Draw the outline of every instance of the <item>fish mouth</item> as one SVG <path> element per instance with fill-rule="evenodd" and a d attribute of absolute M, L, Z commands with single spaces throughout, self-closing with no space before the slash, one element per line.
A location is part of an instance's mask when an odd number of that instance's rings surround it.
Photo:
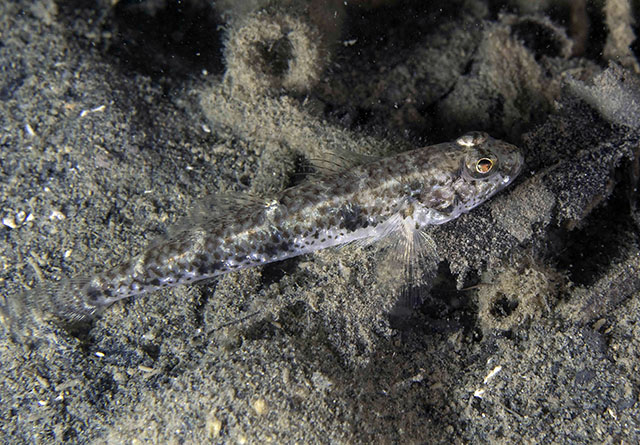
<path fill-rule="evenodd" d="M 523 155 L 518 151 L 517 153 L 516 151 L 515 163 L 511 170 L 510 175 L 514 180 L 521 173 L 524 168 L 525 163 Z"/>
<path fill-rule="evenodd" d="M 509 169 L 508 167 L 507 174 L 505 177 L 504 186 L 508 185 L 516 179 L 522 171 L 524 167 L 524 158 L 522 154 L 514 147 L 514 153 L 512 153 L 513 158 L 511 161 L 512 164 Z"/>

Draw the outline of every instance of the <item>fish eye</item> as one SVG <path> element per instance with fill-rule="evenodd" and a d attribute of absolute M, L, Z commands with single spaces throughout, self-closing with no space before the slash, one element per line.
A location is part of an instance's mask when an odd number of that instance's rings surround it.
<path fill-rule="evenodd" d="M 494 163 L 491 159 L 487 158 L 482 158 L 477 160 L 475 164 L 475 168 L 476 172 L 483 175 L 489 173 L 492 169 L 494 165 Z"/>
<path fill-rule="evenodd" d="M 467 154 L 463 161 L 464 173 L 469 179 L 484 180 L 490 178 L 499 172 L 499 166 L 500 164 L 499 159 L 493 152 L 486 150 L 475 150 L 471 153 Z"/>

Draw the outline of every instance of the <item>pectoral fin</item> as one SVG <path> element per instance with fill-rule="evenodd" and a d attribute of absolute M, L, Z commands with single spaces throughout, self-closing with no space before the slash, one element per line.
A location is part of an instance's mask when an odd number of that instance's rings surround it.
<path fill-rule="evenodd" d="M 410 218 L 406 218 L 398 223 L 396 230 L 391 231 L 382 243 L 382 259 L 378 269 L 378 279 L 383 288 L 398 295 L 398 305 L 409 308 L 415 307 L 422 303 L 425 292 L 428 292 L 436 272 L 440 260 L 435 243 L 431 236 L 421 228 L 417 228 L 415 222 Z"/>

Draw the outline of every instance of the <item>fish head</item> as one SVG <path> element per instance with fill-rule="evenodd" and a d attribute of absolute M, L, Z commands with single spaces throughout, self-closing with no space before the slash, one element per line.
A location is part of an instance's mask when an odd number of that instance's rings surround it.
<path fill-rule="evenodd" d="M 460 149 L 461 157 L 458 177 L 453 185 L 456 192 L 456 202 L 455 211 L 459 214 L 464 213 L 479 205 L 512 183 L 522 170 L 524 159 L 521 152 L 516 146 L 494 138 L 483 132 L 470 132 L 458 138 L 455 143 Z"/>

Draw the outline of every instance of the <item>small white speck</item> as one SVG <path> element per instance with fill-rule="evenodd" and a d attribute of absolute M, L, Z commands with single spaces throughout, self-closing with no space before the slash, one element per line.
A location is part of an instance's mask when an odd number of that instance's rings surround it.
<path fill-rule="evenodd" d="M 3 225 L 10 228 L 15 229 L 18 227 L 15 220 L 13 216 L 7 215 L 2 220 Z"/>
<path fill-rule="evenodd" d="M 31 125 L 27 123 L 26 125 L 25 123 L 25 130 L 29 138 L 33 138 L 36 134 Z"/>
<path fill-rule="evenodd" d="M 482 398 L 485 392 L 485 390 L 483 389 L 478 389 L 474 392 L 473 396 L 477 398 Z"/>
<path fill-rule="evenodd" d="M 140 371 L 148 373 L 156 373 L 157 371 L 153 368 L 143 365 L 139 365 L 138 368 Z"/>
<path fill-rule="evenodd" d="M 49 403 L 45 400 L 39 400 L 37 403 L 41 406 L 47 406 L 48 404 Z"/>
<path fill-rule="evenodd" d="M 343 41 L 343 46 L 345 46 L 346 47 L 355 45 L 357 43 L 357 39 L 351 39 Z"/>
<path fill-rule="evenodd" d="M 103 111 L 106 107 L 105 105 L 101 105 L 101 106 L 96 107 L 89 110 L 82 110 L 79 116 L 81 117 L 85 117 L 87 115 L 91 113 L 99 112 Z"/>
<path fill-rule="evenodd" d="M 100 358 L 106 357 L 105 356 L 105 354 L 103 352 L 97 351 L 93 354 L 96 356 Z"/>
<path fill-rule="evenodd" d="M 205 124 L 203 124 L 202 127 L 203 132 L 208 133 L 206 134 L 211 133 L 211 131 L 210 127 Z"/>
<path fill-rule="evenodd" d="M 503 366 L 496 366 L 495 368 L 490 371 L 484 379 L 483 383 L 486 384 L 498 373 L 501 371 L 502 367 Z"/>
<path fill-rule="evenodd" d="M 27 214 L 23 211 L 19 211 L 16 215 L 16 216 L 15 220 L 17 224 L 22 225 L 25 221 L 27 217 Z"/>
<path fill-rule="evenodd" d="M 66 216 L 60 211 L 55 209 L 53 210 L 52 210 L 50 215 L 49 218 L 51 220 L 62 220 L 66 219 Z"/>

